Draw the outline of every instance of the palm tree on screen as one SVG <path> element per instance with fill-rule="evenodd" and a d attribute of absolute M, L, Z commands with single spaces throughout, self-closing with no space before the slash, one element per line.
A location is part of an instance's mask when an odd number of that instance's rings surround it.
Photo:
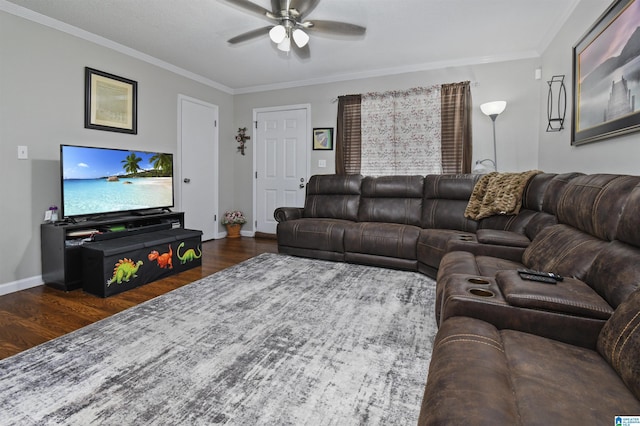
<path fill-rule="evenodd" d="M 125 171 L 134 175 L 140 170 L 139 163 L 143 159 L 139 157 L 132 151 L 125 159 L 120 162 L 124 163 L 123 167 Z"/>
<path fill-rule="evenodd" d="M 151 162 L 158 175 L 162 172 L 162 176 L 171 176 L 173 163 L 172 160 L 172 155 L 168 154 L 156 153 L 150 158 L 150 162 Z"/>

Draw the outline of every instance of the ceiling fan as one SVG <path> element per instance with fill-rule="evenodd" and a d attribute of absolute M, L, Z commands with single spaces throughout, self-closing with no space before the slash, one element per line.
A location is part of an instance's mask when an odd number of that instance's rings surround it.
<path fill-rule="evenodd" d="M 241 34 L 228 40 L 231 45 L 259 37 L 268 33 L 270 38 L 277 46 L 280 51 L 289 52 L 292 46 L 291 39 L 299 49 L 308 47 L 309 36 L 307 32 L 319 32 L 327 34 L 356 36 L 365 34 L 366 28 L 358 25 L 343 22 L 323 20 L 304 20 L 304 17 L 316 7 L 320 0 L 271 0 L 272 11 L 270 11 L 258 5 L 247 0 L 225 0 L 226 2 L 263 17 L 273 22 L 273 24 Z"/>

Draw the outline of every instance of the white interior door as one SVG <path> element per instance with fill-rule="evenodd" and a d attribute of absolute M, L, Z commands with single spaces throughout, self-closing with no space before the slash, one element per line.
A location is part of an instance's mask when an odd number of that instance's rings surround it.
<path fill-rule="evenodd" d="M 195 99 L 179 95 L 178 110 L 179 118 L 178 122 L 180 167 L 180 182 L 181 210 L 185 212 L 185 227 L 191 229 L 203 230 L 203 240 L 216 239 L 218 226 L 217 214 L 218 206 L 218 107 Z"/>
<path fill-rule="evenodd" d="M 254 113 L 256 122 L 255 151 L 256 184 L 255 188 L 256 198 L 256 232 L 275 234 L 277 225 L 273 215 L 275 209 L 282 206 L 297 207 L 304 207 L 305 187 L 308 178 L 309 162 L 309 148 L 311 131 L 309 127 L 310 106 L 297 106 L 258 110 Z"/>

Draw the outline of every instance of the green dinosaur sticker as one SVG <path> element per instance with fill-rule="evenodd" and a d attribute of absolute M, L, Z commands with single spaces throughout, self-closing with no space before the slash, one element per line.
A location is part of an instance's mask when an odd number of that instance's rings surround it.
<path fill-rule="evenodd" d="M 130 279 L 138 277 L 136 274 L 139 268 L 143 263 L 142 261 L 137 261 L 135 264 L 132 259 L 125 258 L 119 260 L 115 265 L 113 275 L 111 279 L 107 280 L 107 288 L 113 283 L 121 284 L 123 281 L 127 283 Z"/>
<path fill-rule="evenodd" d="M 183 248 L 185 244 L 184 242 L 181 242 L 178 247 L 176 251 L 177 256 L 181 263 L 182 264 L 201 258 L 202 254 L 201 250 L 199 246 L 197 247 L 198 253 L 192 248 L 186 250 L 181 256 L 180 252 L 181 248 Z"/>

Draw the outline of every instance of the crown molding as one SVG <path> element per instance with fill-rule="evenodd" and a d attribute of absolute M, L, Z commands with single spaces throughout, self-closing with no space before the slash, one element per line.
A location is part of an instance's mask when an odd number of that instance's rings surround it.
<path fill-rule="evenodd" d="M 234 94 L 248 94 L 252 93 L 286 89 L 354 80 L 389 76 L 409 73 L 442 69 L 450 67 L 470 66 L 484 64 L 503 62 L 526 59 L 540 58 L 540 54 L 536 51 L 528 51 L 517 53 L 468 58 L 457 60 L 445 61 L 441 61 L 373 70 L 362 72 L 343 74 L 313 79 L 301 80 L 265 85 L 260 85 L 234 89 Z"/>
<path fill-rule="evenodd" d="M 159 59 L 87 31 L 33 11 L 5 0 L 0 0 L 0 10 L 4 11 L 8 13 L 34 22 L 110 49 L 158 67 L 216 89 L 228 94 L 234 95 L 234 90 L 227 86 Z"/>

